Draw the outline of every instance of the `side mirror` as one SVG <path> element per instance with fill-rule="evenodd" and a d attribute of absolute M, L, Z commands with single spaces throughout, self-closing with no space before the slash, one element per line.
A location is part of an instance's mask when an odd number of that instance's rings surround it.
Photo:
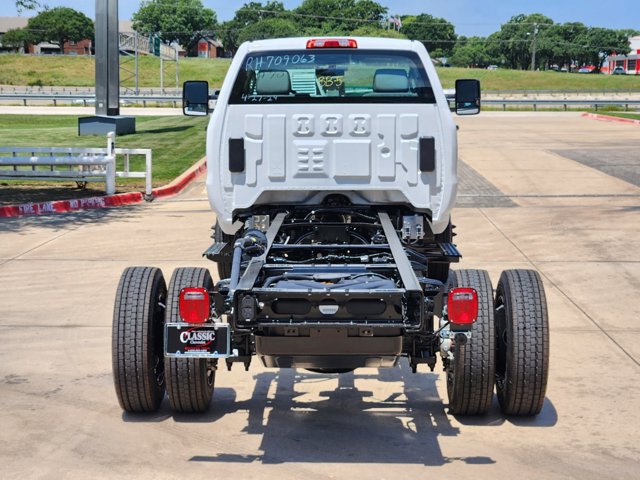
<path fill-rule="evenodd" d="M 457 79 L 455 86 L 455 112 L 459 115 L 472 115 L 480 113 L 481 97 L 480 82 L 475 79 Z"/>
<path fill-rule="evenodd" d="M 207 81 L 186 81 L 183 85 L 183 114 L 189 116 L 206 116 L 209 112 L 209 87 Z"/>

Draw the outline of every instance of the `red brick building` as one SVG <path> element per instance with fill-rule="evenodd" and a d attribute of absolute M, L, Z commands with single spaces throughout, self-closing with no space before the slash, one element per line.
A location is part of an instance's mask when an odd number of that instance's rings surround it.
<path fill-rule="evenodd" d="M 223 56 L 223 44 L 219 41 L 206 37 L 199 40 L 199 41 L 190 53 L 190 56 L 196 56 L 200 58 L 217 58 Z"/>

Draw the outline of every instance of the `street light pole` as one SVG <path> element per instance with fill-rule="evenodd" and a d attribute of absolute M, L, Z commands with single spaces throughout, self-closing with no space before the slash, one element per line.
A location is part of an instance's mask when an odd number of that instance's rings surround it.
<path fill-rule="evenodd" d="M 536 38 L 538 31 L 538 24 L 534 22 L 534 27 L 532 45 L 532 54 L 531 71 L 535 71 L 536 59 Z"/>
<path fill-rule="evenodd" d="M 120 116 L 120 110 L 119 43 L 118 6 L 118 0 L 95 0 L 96 11 L 95 28 L 95 109 L 96 115 L 91 117 L 82 117 L 78 119 L 78 135 L 105 135 L 110 132 L 114 132 L 118 135 L 135 133 L 135 117 Z"/>
<path fill-rule="evenodd" d="M 119 59 L 118 6 L 118 0 L 96 0 L 95 45 L 95 67 L 96 115 L 107 116 L 119 116 Z"/>

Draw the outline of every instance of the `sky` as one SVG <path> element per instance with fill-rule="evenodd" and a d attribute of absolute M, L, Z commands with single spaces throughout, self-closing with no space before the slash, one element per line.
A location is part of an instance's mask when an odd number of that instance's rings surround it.
<path fill-rule="evenodd" d="M 589 26 L 612 28 L 626 28 L 640 30 L 640 0 L 564 0 L 377 0 L 383 5 L 389 7 L 389 15 L 426 13 L 444 18 L 454 24 L 457 34 L 469 36 L 485 36 L 500 29 L 500 25 L 516 14 L 541 13 L 551 18 L 557 23 L 573 21 L 581 22 Z M 223 21 L 232 18 L 236 9 L 243 5 L 246 1 L 222 0 L 203 0 L 204 5 L 216 11 L 219 20 Z M 49 7 L 66 6 L 81 11 L 93 19 L 95 9 L 95 0 L 43 0 Z M 132 15 L 139 7 L 140 0 L 119 0 L 119 15 L 121 19 L 130 19 Z M 0 16 L 17 16 L 14 0 L 0 0 Z M 283 0 L 287 9 L 296 8 L 303 0 Z M 34 12 L 23 12 L 22 16 L 31 16 Z"/>

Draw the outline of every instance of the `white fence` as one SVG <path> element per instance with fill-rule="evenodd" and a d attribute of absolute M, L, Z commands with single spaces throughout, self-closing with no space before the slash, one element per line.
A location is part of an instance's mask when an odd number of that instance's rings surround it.
<path fill-rule="evenodd" d="M 114 194 L 116 190 L 116 178 L 145 178 L 145 196 L 150 199 L 152 192 L 152 149 L 131 149 L 115 147 L 115 134 L 111 131 L 107 136 L 107 148 L 27 147 L 0 147 L 0 178 L 18 180 L 59 180 L 81 182 L 105 182 L 105 190 L 108 195 Z M 145 155 L 145 171 L 130 171 L 130 159 L 131 155 Z M 124 171 L 116 171 L 116 155 L 122 155 L 124 159 Z"/>

